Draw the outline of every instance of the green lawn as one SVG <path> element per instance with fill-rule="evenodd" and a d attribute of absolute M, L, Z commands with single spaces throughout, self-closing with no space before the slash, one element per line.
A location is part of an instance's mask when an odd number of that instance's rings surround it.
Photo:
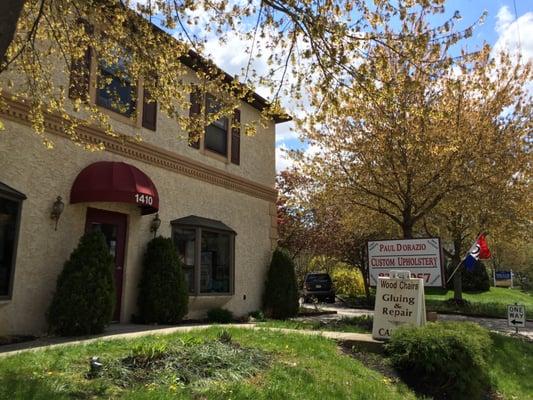
<path fill-rule="evenodd" d="M 490 369 L 490 374 L 498 391 L 503 394 L 505 399 L 533 400 L 533 343 L 493 333 L 492 332 L 491 337 L 493 341 L 489 363 Z"/>
<path fill-rule="evenodd" d="M 405 386 L 365 367 L 361 362 L 340 352 L 335 342 L 323 338 L 281 334 L 277 332 L 230 329 L 236 353 L 250 347 L 259 357 L 260 363 L 240 357 L 238 365 L 232 362 L 218 371 L 214 365 L 224 362 L 224 358 L 212 352 L 212 347 L 206 347 L 205 342 L 213 344 L 222 329 L 214 327 L 208 330 L 191 333 L 141 338 L 129 341 L 123 340 L 105 341 L 27 353 L 0 359 L 0 398 L 12 400 L 19 399 L 120 399 L 269 399 L 388 399 L 416 399 L 415 394 Z M 155 373 L 148 370 L 143 374 L 138 372 L 132 373 L 132 364 L 158 366 L 159 354 L 170 350 L 182 352 L 188 356 L 180 359 L 181 364 L 165 365 Z M 94 355 L 99 356 L 104 365 L 103 376 L 87 380 L 88 361 Z M 195 381 L 183 381 L 185 365 L 193 365 L 198 368 Z M 265 366 L 263 361 L 265 357 L 269 359 Z M 138 381 L 131 381 L 132 376 L 137 377 Z M 254 373 L 243 378 L 250 370 Z M 151 365 L 148 360 L 156 360 Z M 196 346 L 192 352 L 190 346 Z"/>
<path fill-rule="evenodd" d="M 265 322 L 260 322 L 258 326 L 268 327 L 294 329 L 303 330 L 321 330 L 358 333 L 367 333 L 372 331 L 372 317 L 360 316 L 356 317 L 344 317 L 336 320 L 322 321 L 306 321 L 284 320 L 269 320 Z"/>
<path fill-rule="evenodd" d="M 466 314 L 495 317 L 506 318 L 507 314 L 507 305 L 516 303 L 525 305 L 526 311 L 530 310 L 529 316 L 532 317 L 531 311 L 533 311 L 533 294 L 517 289 L 500 288 L 491 287 L 490 291 L 477 293 L 463 293 L 463 299 L 467 300 L 470 304 L 463 307 L 458 307 L 444 302 L 453 298 L 453 290 L 447 290 L 426 288 L 426 301 L 427 309 L 431 311 L 446 312 L 457 312 Z"/>
<path fill-rule="evenodd" d="M 286 334 L 264 330 L 254 331 L 245 329 L 213 327 L 209 329 L 186 334 L 161 335 L 129 340 L 101 341 L 85 345 L 77 345 L 26 353 L 0 359 L 0 399 L 12 400 L 23 399 L 43 400 L 54 399 L 233 399 L 280 399 L 359 399 L 416 400 L 416 395 L 402 383 L 366 367 L 360 361 L 341 352 L 335 342 L 321 337 Z M 491 333 L 493 342 L 490 353 L 489 371 L 498 399 L 505 400 L 520 399 L 533 400 L 533 343 Z M 87 377 L 89 358 L 97 355 L 105 366 L 99 377 L 91 379 Z M 163 363 L 161 355 L 180 354 L 178 363 Z M 221 341 L 220 333 L 225 331 L 231 335 L 230 340 Z"/>
<path fill-rule="evenodd" d="M 526 309 L 526 315 L 529 319 L 533 319 L 533 293 L 523 291 L 519 289 L 499 288 L 490 287 L 490 291 L 475 293 L 463 293 L 463 298 L 469 302 L 466 306 L 457 306 L 446 301 L 453 299 L 453 290 L 449 290 L 436 288 L 425 288 L 426 304 L 427 311 L 436 311 L 440 313 L 456 313 L 468 315 L 502 318 L 506 318 L 507 314 L 507 305 L 516 303 L 525 305 Z M 356 308 L 366 308 L 373 309 L 373 305 L 375 292 L 372 289 L 371 298 L 371 305 L 369 306 L 364 296 L 345 299 L 347 303 Z"/>

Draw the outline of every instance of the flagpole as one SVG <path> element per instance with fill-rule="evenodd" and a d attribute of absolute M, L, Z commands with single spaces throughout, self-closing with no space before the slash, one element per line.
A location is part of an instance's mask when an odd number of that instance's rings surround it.
<path fill-rule="evenodd" d="M 461 260 L 460 262 L 452 273 L 448 278 L 446 282 L 447 285 L 458 270 L 462 265 L 464 261 L 468 255 L 470 250 L 470 247 L 469 249 Z M 474 243 L 476 243 L 483 234 L 483 232 L 480 232 Z"/>
<path fill-rule="evenodd" d="M 452 273 L 449 277 L 446 282 L 446 284 L 448 284 L 457 271 L 462 265 L 464 261 L 464 258 L 466 258 L 465 256 L 460 262 Z"/>

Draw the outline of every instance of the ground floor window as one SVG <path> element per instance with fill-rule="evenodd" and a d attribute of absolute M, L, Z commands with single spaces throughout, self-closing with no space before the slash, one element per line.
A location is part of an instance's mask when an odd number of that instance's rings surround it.
<path fill-rule="evenodd" d="M 22 194 L 4 184 L 0 183 L 0 299 L 5 299 L 11 297 L 13 279 L 19 226 L 22 202 L 26 197 Z"/>
<path fill-rule="evenodd" d="M 173 228 L 172 233 L 174 243 L 181 259 L 189 289 L 190 295 L 215 294 L 229 294 L 233 292 L 234 253 L 235 232 L 231 228 L 219 221 L 193 216 L 189 216 L 171 222 Z"/>

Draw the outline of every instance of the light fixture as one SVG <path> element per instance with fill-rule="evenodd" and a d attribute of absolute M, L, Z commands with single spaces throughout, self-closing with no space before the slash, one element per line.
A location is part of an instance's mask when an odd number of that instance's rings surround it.
<path fill-rule="evenodd" d="M 57 230 L 57 227 L 58 221 L 64 209 L 64 204 L 61 196 L 58 196 L 52 207 L 51 215 L 51 219 L 55 221 L 55 230 Z"/>
<path fill-rule="evenodd" d="M 156 237 L 157 231 L 159 228 L 161 224 L 161 221 L 159 217 L 159 214 L 157 213 L 153 220 L 152 220 L 150 228 L 150 232 L 153 232 L 154 234 L 154 238 Z"/>

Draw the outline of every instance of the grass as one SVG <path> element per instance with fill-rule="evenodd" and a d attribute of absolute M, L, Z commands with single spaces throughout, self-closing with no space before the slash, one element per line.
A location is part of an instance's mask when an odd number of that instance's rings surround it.
<path fill-rule="evenodd" d="M 489 367 L 490 365 L 490 374 L 496 388 L 503 395 L 505 399 L 510 399 L 533 400 L 533 343 L 520 339 L 509 337 L 494 333 L 491 333 L 493 344 L 490 350 Z"/>
<path fill-rule="evenodd" d="M 507 305 L 516 303 L 525 305 L 526 310 L 533 310 L 533 294 L 519 289 L 499 288 L 491 287 L 489 291 L 470 293 L 463 292 L 463 299 L 467 300 L 468 304 L 463 306 L 458 306 L 450 301 L 453 297 L 453 290 L 434 288 L 425 288 L 426 306 L 427 310 L 442 313 L 462 314 L 467 315 L 484 317 L 507 318 Z M 357 307 L 368 308 L 365 296 L 354 298 L 346 299 L 348 303 Z M 373 307 L 374 293 L 371 294 L 371 310 Z"/>
<path fill-rule="evenodd" d="M 372 331 L 372 316 L 358 316 L 354 317 L 346 317 L 324 321 L 306 321 L 284 320 L 269 320 L 266 322 L 260 323 L 260 326 L 268 327 L 292 329 L 303 330 L 316 330 L 333 331 L 359 333 L 367 333 Z"/>
<path fill-rule="evenodd" d="M 416 399 L 415 394 L 402 383 L 394 383 L 381 374 L 365 367 L 360 361 L 341 353 L 335 342 L 322 338 L 291 334 L 287 335 L 265 330 L 255 331 L 234 328 L 226 330 L 231 336 L 231 344 L 223 343 L 217 339 L 222 329 L 214 328 L 190 333 L 145 337 L 132 340 L 99 341 L 85 345 L 76 345 L 22 354 L 0 359 L 0 399 L 85 399 L 92 398 L 119 399 L 265 399 L 362 399 Z M 89 360 L 92 356 L 98 356 L 104 366 L 100 375 L 88 380 Z M 136 375 L 131 370 L 132 359 L 139 363 L 162 363 L 154 373 L 154 366 L 145 369 L 146 374 Z M 186 371 L 194 380 L 180 379 Z M 227 363 L 228 352 L 237 358 Z M 237 356 L 238 349 L 245 351 Z"/>
<path fill-rule="evenodd" d="M 507 314 L 507 305 L 516 303 L 525 305 L 527 311 L 533 309 L 533 294 L 516 289 L 501 288 L 491 287 L 489 291 L 477 293 L 463 293 L 463 298 L 470 303 L 465 306 L 459 307 L 446 301 L 453 298 L 453 290 L 447 290 L 426 288 L 426 305 L 428 310 L 431 311 L 454 313 L 459 313 L 471 315 L 506 318 Z"/>

